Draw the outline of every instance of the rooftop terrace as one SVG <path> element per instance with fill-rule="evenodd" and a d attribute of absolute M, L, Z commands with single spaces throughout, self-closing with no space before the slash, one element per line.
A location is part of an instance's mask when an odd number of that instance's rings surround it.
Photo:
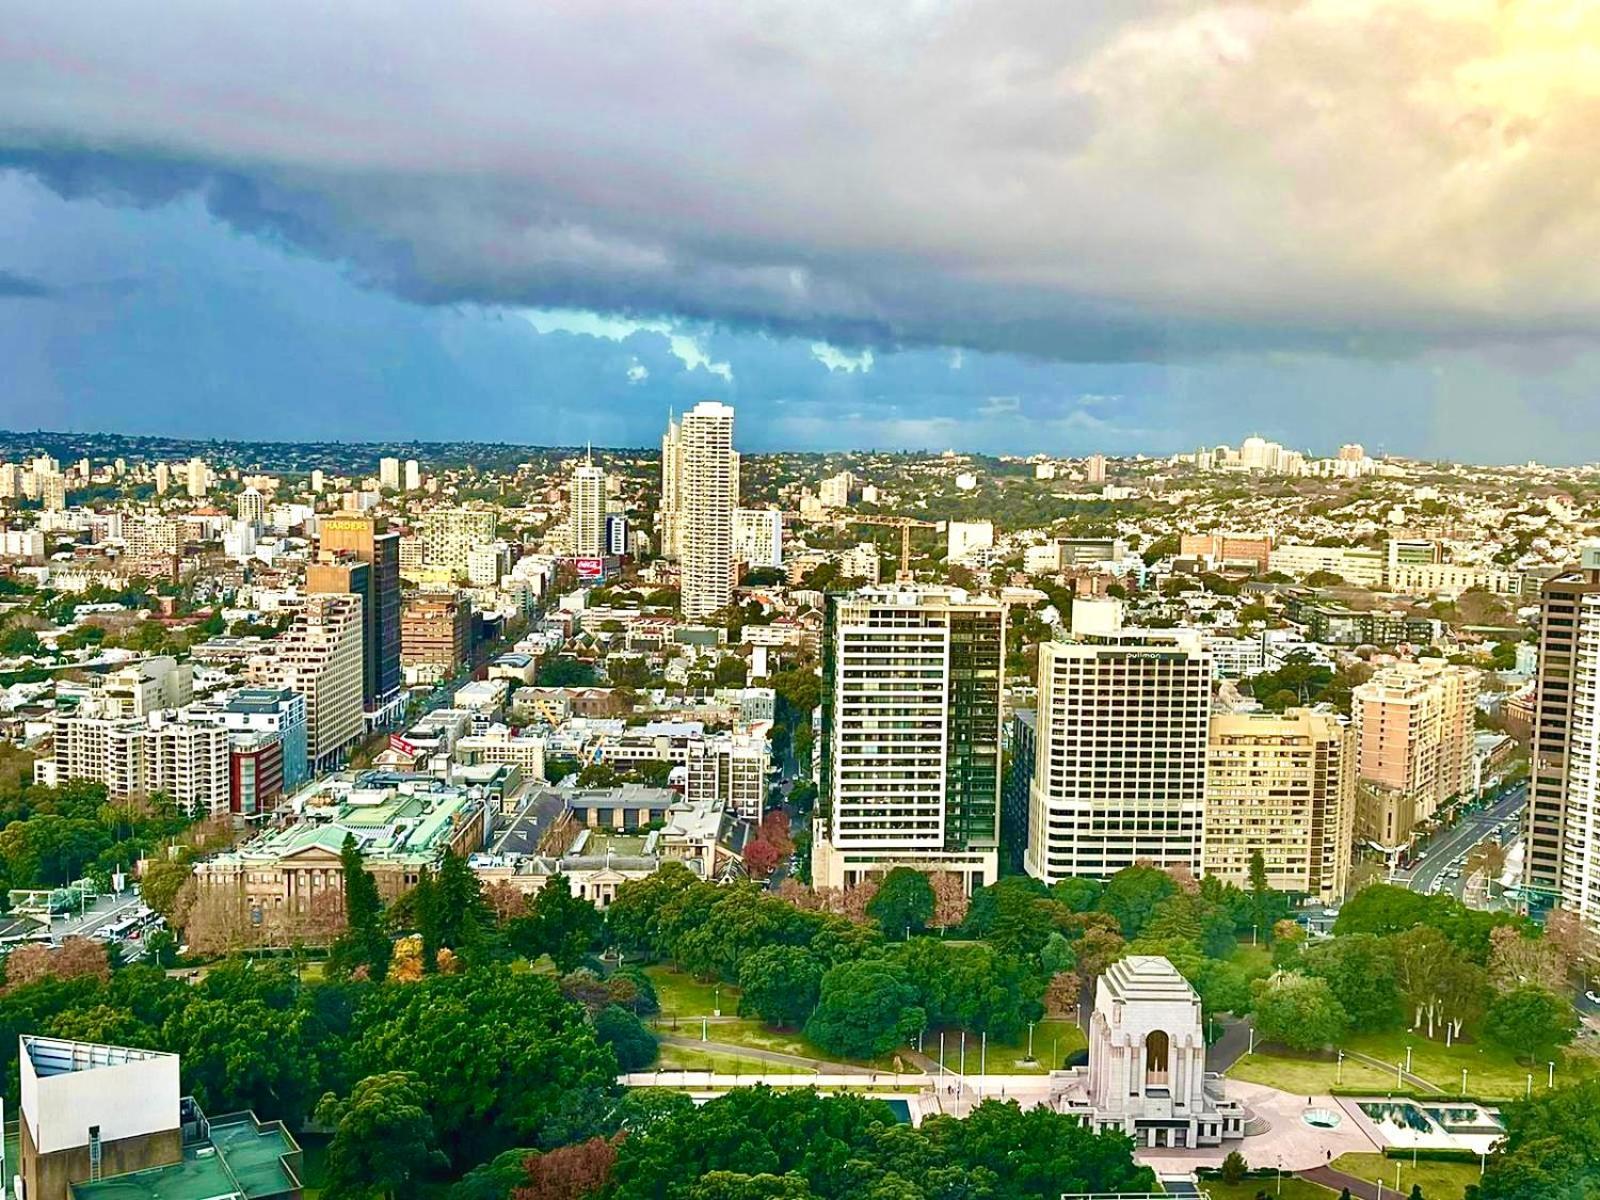
<path fill-rule="evenodd" d="M 185 1147 L 182 1162 L 73 1186 L 73 1200 L 238 1200 L 263 1200 L 295 1194 L 301 1186 L 297 1173 L 302 1152 L 280 1123 L 259 1124 L 250 1113 L 223 1116 L 209 1123 L 209 1139 Z"/>

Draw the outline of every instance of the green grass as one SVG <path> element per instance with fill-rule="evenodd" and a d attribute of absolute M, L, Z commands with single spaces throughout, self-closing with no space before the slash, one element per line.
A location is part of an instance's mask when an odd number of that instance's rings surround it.
<path fill-rule="evenodd" d="M 1208 1196 L 1213 1200 L 1256 1200 L 1258 1193 L 1263 1191 L 1272 1200 L 1308 1200 L 1334 1200 L 1337 1193 L 1305 1180 L 1285 1176 L 1281 1181 L 1281 1193 L 1278 1179 L 1250 1179 L 1232 1186 L 1216 1179 L 1202 1180 L 1197 1185 L 1202 1196 Z"/>
<path fill-rule="evenodd" d="M 645 968 L 645 972 L 655 986 L 663 1017 L 713 1015 L 715 1006 L 719 1003 L 723 1014 L 730 1015 L 736 1012 L 740 993 L 737 986 L 729 984 L 704 983 L 667 965 L 657 964 Z"/>
<path fill-rule="evenodd" d="M 1276 1055 L 1259 1051 L 1240 1058 L 1227 1072 L 1229 1078 L 1267 1085 L 1287 1092 L 1305 1095 L 1328 1094 L 1340 1078 L 1344 1088 L 1370 1088 L 1379 1094 L 1396 1090 L 1395 1073 L 1381 1071 L 1346 1058 L 1341 1074 L 1336 1062 Z"/>
<path fill-rule="evenodd" d="M 1467 1095 L 1489 1099 L 1516 1099 L 1525 1095 L 1530 1070 L 1535 1092 L 1544 1089 L 1548 1073 L 1542 1063 L 1537 1069 L 1517 1061 L 1513 1052 L 1492 1044 L 1461 1041 L 1449 1047 L 1408 1031 L 1355 1034 L 1345 1042 L 1345 1050 L 1361 1052 L 1385 1063 L 1404 1063 L 1408 1045 L 1412 1051 L 1410 1074 L 1434 1084 L 1447 1096 L 1460 1094 L 1462 1068 L 1467 1069 Z M 1309 1095 L 1326 1092 L 1336 1085 L 1337 1064 L 1259 1051 L 1240 1059 L 1228 1072 L 1230 1077 Z M 1375 1068 L 1346 1057 L 1342 1073 L 1342 1089 L 1370 1088 L 1377 1093 L 1420 1090 L 1411 1082 L 1398 1083 L 1393 1069 Z M 1567 1050 L 1557 1064 L 1556 1086 L 1564 1086 L 1600 1073 L 1600 1061 L 1585 1051 Z"/>
<path fill-rule="evenodd" d="M 1266 977 L 1272 973 L 1271 948 L 1264 941 L 1254 946 L 1246 939 L 1241 941 L 1233 952 L 1228 956 L 1229 960 L 1242 968 L 1249 979 Z"/>
<path fill-rule="evenodd" d="M 1413 1184 L 1420 1184 L 1427 1200 L 1462 1200 L 1467 1184 L 1479 1182 L 1479 1169 L 1476 1163 L 1437 1162 L 1419 1161 L 1414 1170 L 1409 1159 L 1388 1159 L 1377 1153 L 1350 1153 L 1333 1160 L 1332 1167 L 1354 1177 L 1368 1181 L 1383 1180 L 1386 1192 L 1394 1185 L 1397 1165 L 1400 1169 L 1400 1197 L 1408 1196 Z"/>
<path fill-rule="evenodd" d="M 1387 1062 L 1404 1061 L 1407 1046 L 1412 1048 L 1412 1073 L 1443 1089 L 1446 1095 L 1460 1094 L 1462 1068 L 1467 1069 L 1467 1095 L 1490 1098 L 1520 1098 L 1526 1093 L 1528 1075 L 1532 1073 L 1535 1092 L 1544 1087 L 1548 1076 L 1544 1062 L 1535 1067 L 1519 1062 L 1513 1052 L 1497 1045 L 1478 1042 L 1458 1042 L 1448 1048 L 1442 1043 L 1408 1031 L 1385 1032 L 1353 1035 L 1346 1043 L 1346 1049 L 1357 1050 Z M 1568 1050 L 1557 1060 L 1556 1085 L 1565 1086 L 1596 1074 L 1600 1065 L 1588 1052 Z"/>
<path fill-rule="evenodd" d="M 744 1075 L 767 1074 L 772 1075 L 811 1074 L 799 1067 L 786 1064 L 766 1062 L 718 1051 L 706 1051 L 673 1045 L 662 1045 L 657 1065 L 663 1069 L 675 1069 Z"/>
<path fill-rule="evenodd" d="M 1036 1023 L 1033 1039 L 1034 1062 L 1026 1062 L 1028 1041 L 1026 1032 L 1014 1042 L 1000 1042 L 990 1038 L 987 1051 L 987 1069 L 992 1074 L 1043 1074 L 1052 1069 L 1051 1054 L 1056 1053 L 1056 1066 L 1074 1051 L 1087 1046 L 1087 1038 L 1072 1020 L 1065 1019 L 1048 1019 Z M 946 1031 L 945 1042 L 945 1062 L 947 1069 L 954 1070 L 958 1063 L 960 1031 Z M 969 1033 L 967 1039 L 967 1067 L 969 1073 L 976 1074 L 979 1068 L 980 1038 Z M 939 1051 L 939 1031 L 930 1031 L 923 1038 L 923 1054 L 937 1062 Z"/>
<path fill-rule="evenodd" d="M 804 1036 L 800 1031 L 771 1029 L 756 1019 L 741 1018 L 707 1024 L 708 1040 L 786 1054 L 827 1063 L 831 1062 L 872 1068 L 884 1071 L 894 1071 L 895 1051 L 873 1059 L 851 1059 L 827 1052 Z M 678 1032 L 685 1036 L 699 1036 L 699 1025 L 691 1022 L 680 1026 Z M 912 1071 L 917 1069 L 913 1063 L 902 1055 L 902 1063 L 905 1070 Z M 969 1065 L 976 1061 L 969 1054 Z"/>

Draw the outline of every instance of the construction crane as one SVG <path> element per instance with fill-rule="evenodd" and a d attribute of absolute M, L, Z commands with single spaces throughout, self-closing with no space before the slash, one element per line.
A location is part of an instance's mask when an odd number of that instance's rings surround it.
<path fill-rule="evenodd" d="M 912 527 L 940 531 L 945 529 L 945 522 L 930 522 L 902 516 L 852 516 L 847 519 L 850 524 L 899 528 L 901 532 L 901 546 L 900 565 L 896 575 L 896 583 L 910 583 L 915 581 L 909 566 L 909 538 Z"/>

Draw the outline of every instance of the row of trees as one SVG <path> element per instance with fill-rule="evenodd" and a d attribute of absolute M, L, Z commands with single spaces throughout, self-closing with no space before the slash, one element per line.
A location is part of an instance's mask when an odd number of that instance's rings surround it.
<path fill-rule="evenodd" d="M 1257 986 L 1253 1005 L 1261 1038 L 1305 1051 L 1336 1043 L 1349 1033 L 1378 1031 L 1403 1024 L 1433 1039 L 1458 1039 L 1471 1028 L 1537 1062 L 1573 1038 L 1577 1021 L 1570 1004 L 1560 996 L 1575 965 L 1588 955 L 1587 935 L 1571 915 L 1557 910 L 1543 932 L 1513 914 L 1472 911 L 1453 897 L 1420 895 L 1403 888 L 1379 884 L 1363 889 L 1342 910 L 1331 939 L 1302 947 L 1292 943 L 1277 958 L 1287 972 Z"/>

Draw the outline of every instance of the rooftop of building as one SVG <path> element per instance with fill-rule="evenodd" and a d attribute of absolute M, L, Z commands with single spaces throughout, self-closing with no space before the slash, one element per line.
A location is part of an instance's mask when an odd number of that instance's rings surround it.
<path fill-rule="evenodd" d="M 163 1052 L 45 1037 L 24 1036 L 21 1040 L 22 1050 L 27 1057 L 36 1076 L 43 1078 L 176 1056 Z"/>
<path fill-rule="evenodd" d="M 234 713 L 257 714 L 275 714 L 284 703 L 291 702 L 298 694 L 289 689 L 247 688 L 237 691 L 225 704 L 226 710 Z"/>
<path fill-rule="evenodd" d="M 301 1184 L 296 1172 L 300 1149 L 280 1123 L 260 1124 L 251 1114 L 243 1113 L 218 1118 L 208 1123 L 206 1138 L 184 1147 L 181 1162 L 72 1186 L 73 1200 L 238 1200 L 263 1200 L 297 1193 Z"/>
<path fill-rule="evenodd" d="M 273 861 L 316 846 L 338 854 L 347 833 L 355 837 L 363 855 L 382 859 L 425 862 L 439 857 L 461 823 L 482 800 L 465 789 L 428 776 L 400 772 L 368 771 L 352 777 L 336 777 L 323 783 L 323 790 L 306 805 L 303 821 L 267 831 L 218 859 Z"/>
<path fill-rule="evenodd" d="M 1198 1001 L 1197 993 L 1166 957 L 1150 955 L 1134 955 L 1120 960 L 1107 969 L 1101 979 L 1113 1000 L 1124 1002 L 1147 1002 Z"/>
<path fill-rule="evenodd" d="M 616 787 L 602 788 L 551 788 L 564 799 L 568 806 L 576 808 L 635 809 L 647 809 L 666 808 L 681 801 L 681 794 L 671 789 L 654 787 L 636 783 L 627 783 Z"/>

